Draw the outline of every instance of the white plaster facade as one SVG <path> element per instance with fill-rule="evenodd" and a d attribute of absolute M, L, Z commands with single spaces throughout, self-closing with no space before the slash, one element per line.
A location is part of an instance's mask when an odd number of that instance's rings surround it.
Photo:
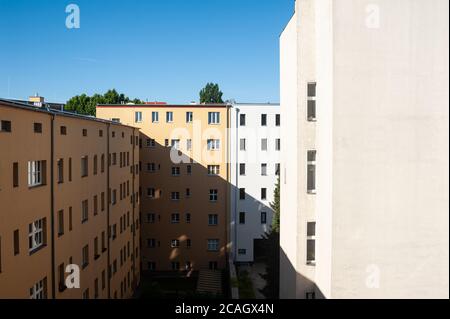
<path fill-rule="evenodd" d="M 281 124 L 280 104 L 233 104 L 230 110 L 230 183 L 231 190 L 230 195 L 230 222 L 230 241 L 231 245 L 230 256 L 234 262 L 254 262 L 254 239 L 261 239 L 263 235 L 271 229 L 273 213 L 270 204 L 273 200 L 273 195 L 277 180 L 276 165 L 280 163 L 280 151 L 276 144 L 280 137 L 280 126 L 276 123 L 278 115 Z M 239 216 L 241 212 L 245 213 L 245 224 L 240 223 Z M 262 164 L 266 164 L 267 172 L 266 176 L 262 175 Z M 245 164 L 245 174 L 241 176 L 240 165 Z M 240 189 L 245 189 L 245 199 L 240 198 Z M 262 115 L 266 115 L 266 126 L 262 125 Z M 267 149 L 263 150 L 263 140 L 267 140 Z M 245 125 L 241 125 L 241 116 L 245 116 Z M 266 197 L 262 198 L 262 189 L 266 190 Z M 245 140 L 245 149 L 241 148 L 242 140 Z M 262 218 L 261 213 L 266 213 L 264 224 Z"/>
<path fill-rule="evenodd" d="M 448 0 L 297 0 L 295 14 L 280 37 L 281 62 L 281 116 L 284 120 L 281 133 L 281 229 L 280 298 L 286 298 L 324 298 L 449 298 L 449 216 L 448 149 L 449 110 L 448 43 L 449 5 Z M 306 226 L 309 221 L 316 221 L 315 242 L 315 265 L 307 265 Z M 315 195 L 307 192 L 307 150 L 316 150 Z M 316 121 L 307 121 L 307 82 L 316 82 Z"/>

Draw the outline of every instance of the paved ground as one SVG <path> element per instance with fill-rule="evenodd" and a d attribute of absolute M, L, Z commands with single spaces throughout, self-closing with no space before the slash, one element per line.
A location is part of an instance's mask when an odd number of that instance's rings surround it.
<path fill-rule="evenodd" d="M 251 279 L 253 284 L 253 288 L 256 299 L 266 299 L 265 297 L 259 290 L 264 288 L 266 285 L 266 281 L 259 275 L 262 274 L 266 274 L 266 267 L 264 263 L 256 262 L 251 266 L 242 266 L 241 269 L 243 270 L 247 270 Z"/>

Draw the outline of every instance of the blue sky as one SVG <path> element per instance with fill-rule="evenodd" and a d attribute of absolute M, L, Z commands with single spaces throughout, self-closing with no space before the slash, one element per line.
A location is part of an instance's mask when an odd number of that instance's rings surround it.
<path fill-rule="evenodd" d="M 293 13 L 294 0 L 115 0 L 0 0 L 0 97 L 24 99 L 37 92 L 49 101 L 62 102 L 75 95 L 83 93 L 102 93 L 111 87 L 133 98 L 152 101 L 165 101 L 171 103 L 185 103 L 198 100 L 198 92 L 208 82 L 218 82 L 226 99 L 232 98 L 239 102 L 279 102 L 279 36 Z M 65 25 L 66 16 L 65 9 L 69 3 L 77 3 L 81 12 L 81 28 L 69 30 Z"/>

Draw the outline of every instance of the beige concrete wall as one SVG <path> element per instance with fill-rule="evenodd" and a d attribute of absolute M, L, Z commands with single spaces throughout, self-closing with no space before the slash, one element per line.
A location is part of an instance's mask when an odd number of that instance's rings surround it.
<path fill-rule="evenodd" d="M 297 13 L 304 14 L 296 34 L 288 26 L 281 38 L 281 107 L 287 114 L 296 114 L 306 99 L 306 93 L 301 81 L 310 76 L 311 64 L 316 67 L 317 95 L 316 148 L 317 154 L 316 207 L 305 206 L 297 211 L 298 228 L 295 232 L 283 219 L 297 204 L 283 200 L 287 196 L 297 197 L 299 207 L 306 204 L 300 190 L 307 184 L 301 172 L 304 167 L 301 153 L 310 147 L 299 138 L 298 159 L 287 158 L 286 168 L 297 166 L 298 190 L 290 187 L 282 193 L 282 220 L 281 237 L 282 248 L 288 251 L 288 262 L 281 263 L 281 297 L 304 298 L 305 283 L 298 281 L 295 293 L 285 287 L 290 287 L 283 278 L 288 266 L 298 263 L 297 271 L 300 278 L 308 277 L 306 269 L 301 269 L 301 258 L 306 252 L 299 243 L 296 252 L 292 252 L 294 240 L 303 241 L 301 220 L 313 212 L 316 217 L 316 265 L 313 279 L 317 297 L 336 298 L 448 298 L 448 49 L 448 1 L 365 1 L 297 0 Z M 297 40 L 299 44 L 298 56 L 302 57 L 297 64 L 290 58 L 292 69 L 298 68 L 297 78 L 288 72 L 286 55 Z M 288 122 L 283 134 L 291 134 L 294 129 L 312 139 L 302 120 Z M 309 37 L 312 31 L 308 23 L 315 23 L 315 44 Z M 291 104 L 296 93 L 299 99 L 297 105 Z M 315 62 L 307 59 L 308 54 L 315 54 Z M 314 12 L 310 10 L 312 3 L 316 4 Z M 295 135 L 282 136 L 283 141 Z"/>
<path fill-rule="evenodd" d="M 448 165 L 448 83 L 448 44 L 449 2 L 444 0 L 355 1 L 336 2 L 333 11 L 334 66 L 333 131 L 333 257 L 331 298 L 449 298 Z M 368 28 L 366 22 L 368 4 L 378 5 L 380 18 L 379 28 Z M 372 288 L 366 282 L 379 274 L 379 288 Z"/>

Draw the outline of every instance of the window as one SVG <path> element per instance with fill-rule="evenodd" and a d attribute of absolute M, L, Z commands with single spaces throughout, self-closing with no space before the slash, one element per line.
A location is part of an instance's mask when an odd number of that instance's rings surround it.
<path fill-rule="evenodd" d="M 280 176 L 280 163 L 276 163 L 275 166 L 275 174 L 276 176 Z"/>
<path fill-rule="evenodd" d="M 186 192 L 185 193 L 186 197 L 190 197 L 191 196 L 191 192 L 190 188 L 186 188 Z"/>
<path fill-rule="evenodd" d="M 153 148 L 156 146 L 156 142 L 155 139 L 146 139 L 146 146 L 152 148 Z"/>
<path fill-rule="evenodd" d="M 93 164 L 93 174 L 96 175 L 97 175 L 98 169 L 98 160 L 97 155 L 94 155 Z"/>
<path fill-rule="evenodd" d="M 114 205 L 116 204 L 117 195 L 117 191 L 115 188 L 112 192 L 111 200 L 111 204 Z"/>
<path fill-rule="evenodd" d="M 95 194 L 93 198 L 94 212 L 94 216 L 98 214 L 98 196 L 96 195 Z"/>
<path fill-rule="evenodd" d="M 210 251 L 218 251 L 219 249 L 219 239 L 208 239 L 207 242 L 207 250 Z"/>
<path fill-rule="evenodd" d="M 31 161 L 29 162 L 28 163 L 28 186 L 31 187 L 37 186 L 46 184 L 45 183 L 44 179 L 45 175 L 44 173 L 45 171 L 46 161 Z"/>
<path fill-rule="evenodd" d="M 276 114 L 275 123 L 276 126 L 280 126 L 281 118 L 280 119 L 280 114 Z"/>
<path fill-rule="evenodd" d="M 15 230 L 13 234 L 14 250 L 14 256 L 18 255 L 20 252 L 20 241 L 19 230 Z"/>
<path fill-rule="evenodd" d="M 180 193 L 178 192 L 171 192 L 171 200 L 180 200 Z"/>
<path fill-rule="evenodd" d="M 261 188 L 261 200 L 266 200 L 267 198 L 267 189 L 265 188 Z"/>
<path fill-rule="evenodd" d="M 168 123 L 172 123 L 173 121 L 173 112 L 166 112 L 166 122 Z"/>
<path fill-rule="evenodd" d="M 148 262 L 147 265 L 148 270 L 151 271 L 155 271 L 156 267 L 156 263 L 154 262 Z"/>
<path fill-rule="evenodd" d="M 42 123 L 34 123 L 34 132 L 37 133 L 42 133 Z"/>
<path fill-rule="evenodd" d="M 246 255 L 246 249 L 238 249 L 238 254 L 241 255 Z"/>
<path fill-rule="evenodd" d="M 217 150 L 221 149 L 220 148 L 220 140 L 218 139 L 208 139 L 207 142 L 207 147 L 208 151 Z"/>
<path fill-rule="evenodd" d="M 307 299 L 316 299 L 315 296 L 315 292 L 306 292 L 305 297 Z"/>
<path fill-rule="evenodd" d="M 147 216 L 147 223 L 155 223 L 156 217 L 155 219 L 155 214 L 153 213 L 148 213 Z"/>
<path fill-rule="evenodd" d="M 262 165 L 261 163 L 261 175 L 263 176 L 267 176 L 267 164 L 263 163 Z"/>
<path fill-rule="evenodd" d="M 187 174 L 190 175 L 192 174 L 192 166 L 191 165 L 187 165 Z"/>
<path fill-rule="evenodd" d="M 101 211 L 104 211 L 105 209 L 105 194 L 103 191 L 101 194 Z"/>
<path fill-rule="evenodd" d="M 240 126 L 245 126 L 246 124 L 246 115 L 244 114 L 240 114 Z"/>
<path fill-rule="evenodd" d="M 308 151 L 307 158 L 307 192 L 313 194 L 316 192 L 315 177 L 316 179 L 316 151 L 312 150 L 314 151 Z"/>
<path fill-rule="evenodd" d="M 310 121 L 315 121 L 316 119 L 316 83 L 308 83 L 307 86 L 307 120 Z"/>
<path fill-rule="evenodd" d="M 29 224 L 29 231 L 28 235 L 29 241 L 29 251 L 30 253 L 36 250 L 45 245 L 46 241 L 46 234 L 45 230 L 46 226 L 46 219 L 44 218 L 45 219 L 40 219 L 34 222 Z"/>
<path fill-rule="evenodd" d="M 2 120 L 0 125 L 0 132 L 11 132 L 11 121 Z"/>
<path fill-rule="evenodd" d="M 73 227 L 73 218 L 72 207 L 69 207 L 69 231 L 72 231 Z"/>
<path fill-rule="evenodd" d="M 210 226 L 214 226 L 218 225 L 218 215 L 216 214 L 209 214 L 208 217 L 208 225 Z"/>
<path fill-rule="evenodd" d="M 192 139 L 187 139 L 186 142 L 186 149 L 187 151 L 191 151 L 192 149 Z"/>
<path fill-rule="evenodd" d="M 101 173 L 104 173 L 105 169 L 105 156 L 103 153 L 101 156 Z"/>
<path fill-rule="evenodd" d="M 85 156 L 81 158 L 81 177 L 87 177 L 88 175 L 88 156 Z"/>
<path fill-rule="evenodd" d="M 63 183 L 64 181 L 64 160 L 62 159 L 58 159 L 57 162 L 57 170 L 58 178 L 57 176 L 58 183 Z"/>
<path fill-rule="evenodd" d="M 186 223 L 191 223 L 191 214 L 190 213 L 186 213 L 185 217 L 186 219 Z"/>
<path fill-rule="evenodd" d="M 308 222 L 307 225 L 307 264 L 314 265 L 315 263 L 315 249 L 316 223 L 314 222 Z"/>
<path fill-rule="evenodd" d="M 58 213 L 58 236 L 60 236 L 64 235 L 64 211 L 62 210 L 61 209 Z"/>
<path fill-rule="evenodd" d="M 172 224 L 179 223 L 180 221 L 180 215 L 179 213 L 175 213 L 171 215 L 171 222 Z"/>
<path fill-rule="evenodd" d="M 267 114 L 261 114 L 261 126 L 267 126 Z"/>
<path fill-rule="evenodd" d="M 87 129 L 82 129 L 82 136 L 85 137 L 87 136 Z"/>
<path fill-rule="evenodd" d="M 159 112 L 154 111 L 153 113 L 152 111 L 152 123 L 156 123 L 159 122 Z"/>
<path fill-rule="evenodd" d="M 101 237 L 102 252 L 105 252 L 107 250 L 106 245 L 106 236 L 105 231 L 103 231 Z"/>
<path fill-rule="evenodd" d="M 13 162 L 13 187 L 15 188 L 19 186 L 19 165 L 16 161 L 14 164 Z"/>
<path fill-rule="evenodd" d="M 156 247 L 156 239 L 152 238 L 148 239 L 147 240 L 147 247 L 152 248 Z"/>
<path fill-rule="evenodd" d="M 208 175 L 219 175 L 220 173 L 220 166 L 218 165 L 209 165 L 207 166 L 208 170 Z"/>
<path fill-rule="evenodd" d="M 218 263 L 215 261 L 210 261 L 209 264 L 209 270 L 217 270 L 218 268 Z"/>
<path fill-rule="evenodd" d="M 186 123 L 192 123 L 193 121 L 193 112 L 186 112 Z"/>
<path fill-rule="evenodd" d="M 245 176 L 246 172 L 246 165 L 245 163 L 241 163 L 239 169 L 240 176 Z"/>
<path fill-rule="evenodd" d="M 98 259 L 100 257 L 99 252 L 99 246 L 98 237 L 95 237 L 94 242 L 94 259 Z"/>
<path fill-rule="evenodd" d="M 171 145 L 173 149 L 178 150 L 180 149 L 180 140 L 178 139 L 174 139 L 171 141 Z"/>
<path fill-rule="evenodd" d="M 239 215 L 239 224 L 245 224 L 246 220 L 246 213 L 244 212 L 240 212 Z"/>
<path fill-rule="evenodd" d="M 59 292 L 62 292 L 67 288 L 65 284 L 65 267 L 64 263 L 63 263 L 59 265 L 58 268 L 59 287 L 58 287 Z"/>
<path fill-rule="evenodd" d="M 89 246 L 87 245 L 83 247 L 82 252 L 82 267 L 83 269 L 87 267 L 89 263 Z"/>
<path fill-rule="evenodd" d="M 135 112 L 135 122 L 138 123 L 142 122 L 142 112 Z"/>
<path fill-rule="evenodd" d="M 281 141 L 280 139 L 276 139 L 275 142 L 275 149 L 276 151 L 280 151 L 281 147 Z"/>
<path fill-rule="evenodd" d="M 209 194 L 209 200 L 214 202 L 218 200 L 218 190 L 216 189 L 210 189 Z"/>
<path fill-rule="evenodd" d="M 267 147 L 268 143 L 268 142 L 266 138 L 262 139 L 261 140 L 261 150 L 263 151 L 267 151 L 268 145 Z"/>
<path fill-rule="evenodd" d="M 165 147 L 168 147 L 169 145 L 169 139 L 165 139 Z"/>
<path fill-rule="evenodd" d="M 120 123 L 120 118 L 112 118 L 111 121 L 115 123 Z"/>
<path fill-rule="evenodd" d="M 103 130 L 99 130 L 99 137 L 103 137 Z"/>
<path fill-rule="evenodd" d="M 191 262 L 189 261 L 188 260 L 185 264 L 185 269 L 186 271 L 190 271 L 191 269 Z"/>
<path fill-rule="evenodd" d="M 208 112 L 208 124 L 220 124 L 220 113 L 218 112 Z"/>
<path fill-rule="evenodd" d="M 180 268 L 180 263 L 178 262 L 171 262 L 171 265 L 172 271 L 178 271 Z"/>
<path fill-rule="evenodd" d="M 241 200 L 245 200 L 246 196 L 246 193 L 245 188 L 240 188 L 239 191 L 239 199 Z"/>
<path fill-rule="evenodd" d="M 180 243 L 178 239 L 175 239 L 171 240 L 171 247 L 174 248 L 178 248 L 180 244 Z"/>
<path fill-rule="evenodd" d="M 246 139 L 242 139 L 244 138 L 240 139 L 240 149 L 241 151 L 245 151 L 246 149 Z"/>
<path fill-rule="evenodd" d="M 69 173 L 68 178 L 69 182 L 73 181 L 72 180 L 72 158 L 69 158 L 69 170 L 68 175 Z"/>
<path fill-rule="evenodd" d="M 82 200 L 82 223 L 86 222 L 88 219 L 88 200 L 84 200 L 83 202 Z"/>
<path fill-rule="evenodd" d="M 261 224 L 267 224 L 267 213 L 265 212 L 261 212 Z"/>
<path fill-rule="evenodd" d="M 47 297 L 47 278 L 45 278 L 34 284 L 30 289 L 30 299 L 38 299 L 36 300 L 42 299 L 46 299 Z"/>
<path fill-rule="evenodd" d="M 155 198 L 155 189 L 153 188 L 148 188 L 147 191 L 147 196 L 151 198 Z"/>
<path fill-rule="evenodd" d="M 154 172 L 155 170 L 155 163 L 147 163 L 147 171 L 150 172 Z"/>
<path fill-rule="evenodd" d="M 172 176 L 179 176 L 180 174 L 180 167 L 172 167 Z"/>

